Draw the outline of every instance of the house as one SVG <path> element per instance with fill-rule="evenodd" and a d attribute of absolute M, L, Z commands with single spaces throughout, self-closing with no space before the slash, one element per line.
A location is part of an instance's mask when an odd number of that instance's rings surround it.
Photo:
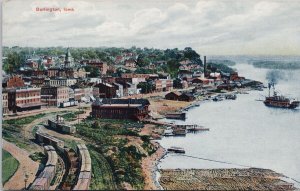
<path fill-rule="evenodd" d="M 18 75 L 14 75 L 12 76 L 8 76 L 3 79 L 2 83 L 2 87 L 5 88 L 18 88 L 25 87 L 25 82 L 22 78 L 22 77 Z"/>
<path fill-rule="evenodd" d="M 127 59 L 127 61 L 126 59 L 124 63 L 125 67 L 130 68 L 136 68 L 136 61 L 133 59 Z"/>
<path fill-rule="evenodd" d="M 33 76 L 31 78 L 31 85 L 38 87 L 40 87 L 44 85 L 45 83 L 45 77 Z"/>
<path fill-rule="evenodd" d="M 34 69 L 38 69 L 39 65 L 37 62 L 33 61 L 29 60 L 31 61 L 27 61 L 25 64 L 25 67 L 28 67 Z"/>
<path fill-rule="evenodd" d="M 91 113 L 92 117 L 96 118 L 111 119 L 129 119 L 139 121 L 144 119 L 148 117 L 149 115 L 149 108 L 150 102 L 146 99 L 103 99 L 101 102 L 99 98 L 96 101 L 92 103 L 92 111 Z"/>
<path fill-rule="evenodd" d="M 165 91 L 169 91 L 173 89 L 173 80 L 165 79 L 159 79 L 154 81 L 155 85 L 155 91 L 160 92 Z"/>
<path fill-rule="evenodd" d="M 176 91 L 177 92 L 171 92 L 165 95 L 165 99 L 170 100 L 179 100 L 179 98 L 181 95 L 181 93 Z"/>
<path fill-rule="evenodd" d="M 179 97 L 179 99 L 177 100 L 181 101 L 185 101 L 189 102 L 195 100 L 196 99 L 194 95 L 190 93 L 182 93 Z"/>
<path fill-rule="evenodd" d="M 185 65 L 192 64 L 192 61 L 188 60 L 184 60 L 178 63 L 182 64 L 180 65 Z"/>
<path fill-rule="evenodd" d="M 48 106 L 52 106 L 59 107 L 60 103 L 66 102 L 69 101 L 70 96 L 69 93 L 69 88 L 67 87 L 59 87 L 43 86 L 41 89 L 41 100 L 42 102 L 47 104 Z"/>
<path fill-rule="evenodd" d="M 220 80 L 221 78 L 221 74 L 216 72 L 212 73 L 211 72 L 209 78 L 211 79 Z"/>
<path fill-rule="evenodd" d="M 2 114 L 3 116 L 8 114 L 9 113 L 8 104 L 8 92 L 6 90 L 2 90 Z"/>
<path fill-rule="evenodd" d="M 32 88 L 25 87 L 21 88 L 17 88 L 7 89 L 8 93 L 8 109 L 14 113 L 19 112 L 27 111 L 37 109 L 41 109 L 41 105 L 42 106 L 47 104 L 41 102 L 41 88 Z"/>
<path fill-rule="evenodd" d="M 121 74 L 121 77 L 124 78 L 141 78 L 148 79 L 150 76 L 150 74 L 142 74 L 128 73 L 125 73 Z"/>
<path fill-rule="evenodd" d="M 192 78 L 193 76 L 193 72 L 186 70 L 180 70 L 178 73 L 178 78 L 182 79 L 186 78 L 184 79 Z"/>
<path fill-rule="evenodd" d="M 205 85 L 209 84 L 210 80 L 209 82 L 209 79 L 203 78 L 194 78 L 192 81 L 193 84 L 200 84 Z"/>
<path fill-rule="evenodd" d="M 102 98 L 115 98 L 117 94 L 116 89 L 116 87 L 111 84 L 107 83 L 100 83 L 94 86 L 97 88 L 98 88 L 99 97 Z"/>
<path fill-rule="evenodd" d="M 119 97 L 119 98 L 124 96 L 123 87 L 124 86 L 118 83 L 113 83 L 114 87 L 115 85 L 117 97 Z"/>

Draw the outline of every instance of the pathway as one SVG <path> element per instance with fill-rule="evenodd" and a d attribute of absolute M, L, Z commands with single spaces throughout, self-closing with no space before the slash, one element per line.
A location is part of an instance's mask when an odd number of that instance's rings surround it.
<path fill-rule="evenodd" d="M 6 190 L 20 190 L 24 188 L 25 184 L 24 180 L 25 176 L 25 171 L 28 176 L 27 185 L 27 186 L 34 181 L 36 173 L 37 173 L 39 165 L 39 163 L 34 161 L 29 158 L 29 153 L 26 151 L 18 147 L 12 143 L 6 141 L 2 139 L 3 141 L 3 149 L 9 152 L 15 159 L 19 161 L 20 165 L 19 165 L 18 169 L 12 177 L 5 183 L 4 188 Z"/>

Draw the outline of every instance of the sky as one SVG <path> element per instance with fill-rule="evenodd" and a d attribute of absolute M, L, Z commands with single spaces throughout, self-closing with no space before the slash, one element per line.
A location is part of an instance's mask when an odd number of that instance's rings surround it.
<path fill-rule="evenodd" d="M 5 0 L 3 4 L 3 46 L 20 46 L 43 47 L 57 46 L 74 47 L 133 47 L 131 46 L 154 48 L 180 48 L 191 47 L 201 54 L 214 55 L 300 55 L 300 0 L 288 0 L 284 1 L 274 0 L 259 1 L 253 0 L 145 0 L 56 0 L 49 1 L 45 0 Z M 60 8 L 61 12 L 37 11 L 37 8 Z M 75 10 L 73 11 L 64 11 L 64 7 Z"/>

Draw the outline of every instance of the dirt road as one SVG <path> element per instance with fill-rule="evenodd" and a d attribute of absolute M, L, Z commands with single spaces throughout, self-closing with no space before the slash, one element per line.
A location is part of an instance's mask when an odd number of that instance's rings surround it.
<path fill-rule="evenodd" d="M 13 144 L 4 140 L 3 141 L 3 149 L 9 152 L 12 156 L 18 160 L 20 164 L 18 169 L 12 177 L 8 181 L 4 186 L 5 191 L 6 190 L 20 190 L 24 188 L 25 184 L 24 177 L 25 179 L 25 173 L 28 175 L 27 186 L 34 181 L 35 177 L 35 175 L 38 171 L 39 163 L 31 160 L 29 157 L 29 153 Z"/>

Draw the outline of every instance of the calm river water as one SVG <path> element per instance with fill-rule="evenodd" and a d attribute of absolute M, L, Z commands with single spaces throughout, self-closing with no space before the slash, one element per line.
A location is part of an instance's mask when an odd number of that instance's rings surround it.
<path fill-rule="evenodd" d="M 166 137 L 158 142 L 165 148 L 176 146 L 182 147 L 186 150 L 186 155 L 233 163 L 231 164 L 214 162 L 192 158 L 175 154 L 169 154 L 159 163 L 158 168 L 241 168 L 241 165 L 270 169 L 300 181 L 300 108 L 292 110 L 273 108 L 266 107 L 261 101 L 255 101 L 258 99 L 263 99 L 263 95 L 267 95 L 267 88 L 263 91 L 250 91 L 249 94 L 239 94 L 236 100 L 226 100 L 219 102 L 208 101 L 203 103 L 198 107 L 191 109 L 187 112 L 187 119 L 184 123 L 203 125 L 211 130 L 194 134 L 189 134 L 185 137 Z M 282 71 L 282 79 L 278 81 L 276 89 L 288 96 L 295 97 L 300 99 L 300 69 L 293 71 Z M 250 79 L 258 80 L 267 83 L 266 76 L 269 69 L 259 69 L 247 64 L 238 64 L 234 66 L 238 71 L 240 75 Z M 299 184 L 294 184 L 299 188 Z"/>

